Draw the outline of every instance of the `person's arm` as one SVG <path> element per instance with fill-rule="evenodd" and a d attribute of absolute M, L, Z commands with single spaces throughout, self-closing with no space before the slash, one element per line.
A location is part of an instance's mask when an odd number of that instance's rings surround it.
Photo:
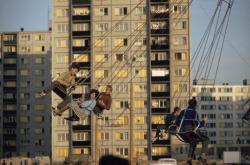
<path fill-rule="evenodd" d="M 85 93 L 82 94 L 82 99 L 81 103 L 84 103 L 85 101 Z"/>
<path fill-rule="evenodd" d="M 104 106 L 104 109 L 109 110 L 110 110 L 111 105 L 112 101 L 111 97 L 110 96 L 107 100 L 107 104 L 104 104 L 103 108 Z"/>
<path fill-rule="evenodd" d="M 65 81 L 66 77 L 67 75 L 68 77 L 68 72 L 63 72 L 65 73 L 61 73 L 58 79 L 59 83 L 67 87 L 69 87 L 70 84 Z"/>

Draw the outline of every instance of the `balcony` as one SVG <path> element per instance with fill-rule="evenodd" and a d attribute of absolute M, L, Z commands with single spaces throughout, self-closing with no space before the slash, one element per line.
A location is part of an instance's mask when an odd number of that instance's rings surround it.
<path fill-rule="evenodd" d="M 16 103 L 18 101 L 15 99 L 3 99 L 3 102 L 6 103 Z"/>
<path fill-rule="evenodd" d="M 152 160 L 157 160 L 161 158 L 171 158 L 171 155 L 158 155 L 156 156 L 152 156 Z"/>
<path fill-rule="evenodd" d="M 90 35 L 90 31 L 73 31 L 72 33 L 73 37 L 76 36 L 89 36 Z"/>
<path fill-rule="evenodd" d="M 4 145 L 3 148 L 4 152 L 16 152 L 16 146 L 8 146 Z"/>
<path fill-rule="evenodd" d="M 5 46 L 8 45 L 16 45 L 17 43 L 17 41 L 15 40 L 11 41 L 5 41 L 3 42 Z"/>
<path fill-rule="evenodd" d="M 90 0 L 73 0 L 72 3 L 74 5 L 86 5 L 86 4 L 90 5 L 91 4 Z"/>
<path fill-rule="evenodd" d="M 17 53 L 15 52 L 4 52 L 4 58 L 16 58 L 17 57 Z"/>
<path fill-rule="evenodd" d="M 164 81 L 169 81 L 169 75 L 165 76 L 157 76 L 151 77 L 151 81 L 157 81 L 155 82 Z"/>
<path fill-rule="evenodd" d="M 80 147 L 91 146 L 91 141 L 73 141 L 72 144 L 73 142 L 73 147 Z"/>
<path fill-rule="evenodd" d="M 170 113 L 170 109 L 168 108 L 166 112 L 166 108 L 152 108 L 152 113 L 165 113 L 163 114 L 168 113 Z"/>
<path fill-rule="evenodd" d="M 78 16 L 72 16 L 73 23 L 75 20 L 76 22 L 79 21 L 89 21 L 91 19 L 90 16 L 91 15 L 80 15 L 82 16 L 76 15 Z"/>
<path fill-rule="evenodd" d="M 163 61 L 151 61 L 151 66 L 157 66 L 162 65 L 160 66 L 169 65 L 169 60 L 165 60 Z"/>
<path fill-rule="evenodd" d="M 3 64 L 3 67 L 6 69 L 10 68 L 15 69 L 17 68 L 17 64 Z"/>
<path fill-rule="evenodd" d="M 151 33 L 152 37 L 154 35 L 160 35 L 169 34 L 169 29 L 151 29 Z"/>
<path fill-rule="evenodd" d="M 158 2 L 165 3 L 170 1 L 168 0 L 150 0 L 150 2 Z"/>
<path fill-rule="evenodd" d="M 152 124 L 152 129 L 157 129 L 158 126 L 163 125 L 165 124 Z"/>
<path fill-rule="evenodd" d="M 91 130 L 90 125 L 73 125 L 73 131 L 80 131 L 87 130 L 87 131 Z M 79 98 L 79 97 L 78 96 L 78 98 Z"/>
<path fill-rule="evenodd" d="M 3 76 L 3 79 L 6 80 L 16 80 L 18 78 L 15 76 Z"/>
<path fill-rule="evenodd" d="M 78 62 L 78 64 L 80 67 L 81 68 L 91 67 L 90 66 L 90 62 Z"/>
<path fill-rule="evenodd" d="M 151 95 L 151 97 L 157 97 L 155 98 L 166 97 L 170 97 L 170 92 L 152 92 Z"/>
<path fill-rule="evenodd" d="M 14 116 L 18 113 L 14 110 L 3 110 L 3 115 L 12 116 Z"/>
<path fill-rule="evenodd" d="M 75 52 L 81 52 L 86 51 L 90 51 L 90 46 L 86 46 L 82 47 L 74 47 L 71 49 Z"/>
<path fill-rule="evenodd" d="M 16 127 L 17 125 L 17 123 L 15 122 L 3 122 L 3 127 Z"/>
<path fill-rule="evenodd" d="M 169 49 L 169 45 L 151 45 L 151 50 L 168 50 Z"/>
<path fill-rule="evenodd" d="M 169 18 L 169 13 L 168 12 L 154 13 L 151 12 L 151 16 L 152 20 L 159 19 L 164 19 Z"/>
<path fill-rule="evenodd" d="M 7 139 L 14 139 L 15 141 L 16 137 L 16 134 L 3 134 L 3 138 L 6 140 Z"/>
<path fill-rule="evenodd" d="M 3 87 L 3 91 L 6 92 L 16 92 L 17 88 L 15 87 Z"/>
<path fill-rule="evenodd" d="M 159 141 L 154 141 L 156 142 L 152 143 L 153 147 L 157 146 L 158 145 L 170 145 L 170 140 L 157 140 Z"/>

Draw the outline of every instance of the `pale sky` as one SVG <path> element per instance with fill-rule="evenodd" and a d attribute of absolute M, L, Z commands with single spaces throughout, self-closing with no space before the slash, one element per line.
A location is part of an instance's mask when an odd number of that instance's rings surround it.
<path fill-rule="evenodd" d="M 232 85 L 242 85 L 244 79 L 250 79 L 250 20 L 249 18 L 250 12 L 249 8 L 250 4 L 250 0 L 235 0 L 232 9 L 227 33 L 218 73 L 216 80 L 216 84 L 228 83 Z M 20 31 L 21 26 L 26 31 L 33 31 L 48 30 L 48 18 L 51 19 L 51 10 L 52 0 L 0 0 L 0 32 L 15 31 Z M 217 4 L 218 0 L 193 0 L 191 7 L 191 38 L 192 54 L 195 51 L 204 33 Z M 214 79 L 215 73 L 215 69 L 212 69 L 209 79 Z M 197 62 L 193 68 L 193 76 L 197 71 Z"/>

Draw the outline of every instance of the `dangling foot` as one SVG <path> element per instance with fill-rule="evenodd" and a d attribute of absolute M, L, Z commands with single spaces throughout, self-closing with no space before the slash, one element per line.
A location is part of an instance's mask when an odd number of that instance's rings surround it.
<path fill-rule="evenodd" d="M 158 135 L 157 137 L 154 137 L 151 142 L 154 143 L 154 142 L 159 140 L 159 139 Z"/>
<path fill-rule="evenodd" d="M 78 117 L 75 115 L 71 116 L 67 118 L 64 118 L 64 119 L 72 121 L 79 121 L 79 117 Z"/>
<path fill-rule="evenodd" d="M 204 165 L 208 165 L 206 159 L 201 157 L 200 158 L 199 156 L 198 161 L 201 161 Z"/>
<path fill-rule="evenodd" d="M 60 116 L 61 117 L 63 115 L 57 112 L 59 110 L 56 110 L 56 107 L 55 109 L 52 105 L 51 107 L 51 111 L 52 109 L 53 116 Z"/>
<path fill-rule="evenodd" d="M 39 98 L 43 98 L 46 94 L 44 91 L 39 94 Z"/>

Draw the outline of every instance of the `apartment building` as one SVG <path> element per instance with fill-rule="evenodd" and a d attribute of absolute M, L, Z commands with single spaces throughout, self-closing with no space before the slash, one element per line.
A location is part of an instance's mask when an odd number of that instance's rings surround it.
<path fill-rule="evenodd" d="M 242 85 L 229 85 L 227 82 L 222 85 L 214 85 L 214 80 L 194 80 L 193 92 L 193 96 L 198 100 L 198 106 L 197 110 L 201 118 L 208 115 L 208 120 L 206 123 L 206 130 L 210 139 L 210 145 L 208 155 L 216 155 L 226 150 L 232 151 L 236 150 L 240 150 L 242 154 L 249 153 L 250 144 L 250 126 L 242 122 L 242 118 L 249 108 L 249 104 L 246 104 L 246 102 L 250 97 L 249 93 L 250 91 L 250 85 L 249 80 L 244 80 Z"/>
<path fill-rule="evenodd" d="M 19 156 L 33 157 L 38 156 L 50 156 L 51 152 L 51 114 L 50 110 L 51 100 L 49 96 L 43 99 L 38 99 L 38 93 L 42 91 L 49 83 L 51 76 L 51 31 L 45 31 L 27 32 L 22 28 L 20 32 L 1 32 L 0 36 L 0 109 L 1 132 L 0 153 L 1 157 L 8 158 L 8 157 Z"/>
<path fill-rule="evenodd" d="M 105 110 L 102 119 L 97 120 L 94 114 L 77 122 L 68 122 L 62 118 L 71 115 L 71 111 L 65 112 L 62 117 L 52 117 L 52 162 L 64 161 L 69 154 L 89 154 L 93 161 L 97 161 L 101 155 L 108 154 L 118 155 L 129 159 L 138 155 L 141 160 L 153 160 L 171 156 L 171 144 L 180 143 L 175 139 L 161 140 L 151 145 L 151 139 L 154 135 L 158 125 L 164 123 L 164 117 L 173 111 L 174 106 L 186 107 L 190 92 L 190 14 L 190 0 L 170 0 L 166 1 L 158 0 L 136 0 L 132 1 L 102 0 L 52 0 L 52 76 L 67 70 L 72 62 L 78 62 L 81 69 L 77 76 L 78 86 L 72 96 L 76 100 L 83 93 L 88 93 L 91 88 L 95 88 L 105 92 L 105 85 L 112 85 L 113 89 L 112 95 L 112 105 L 110 110 Z M 60 99 L 52 93 L 52 105 L 56 106 Z"/>

